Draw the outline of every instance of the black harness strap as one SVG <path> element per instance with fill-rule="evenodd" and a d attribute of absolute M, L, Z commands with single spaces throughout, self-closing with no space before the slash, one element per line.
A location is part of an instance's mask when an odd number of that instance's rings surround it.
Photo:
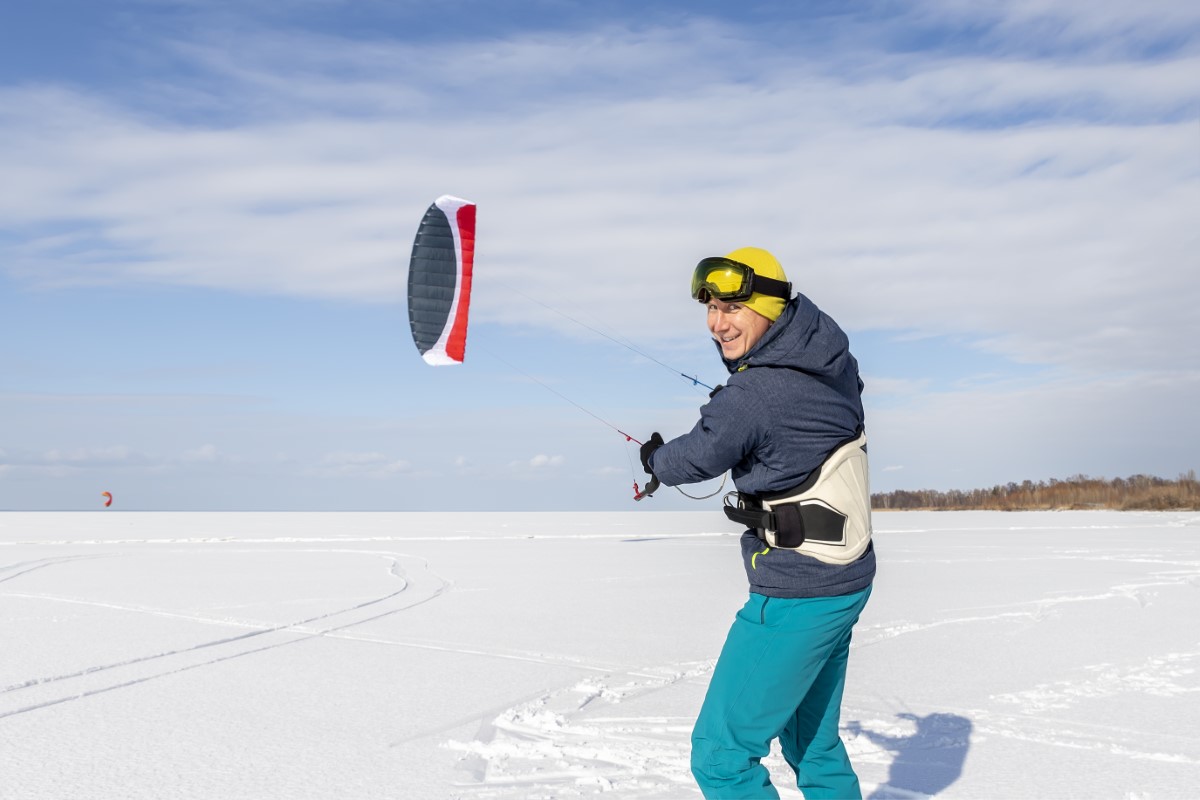
<path fill-rule="evenodd" d="M 727 518 L 736 523 L 751 528 L 758 529 L 761 539 L 763 529 L 775 530 L 775 516 L 772 512 L 761 509 L 743 508 L 730 504 L 726 504 L 723 509 Z"/>

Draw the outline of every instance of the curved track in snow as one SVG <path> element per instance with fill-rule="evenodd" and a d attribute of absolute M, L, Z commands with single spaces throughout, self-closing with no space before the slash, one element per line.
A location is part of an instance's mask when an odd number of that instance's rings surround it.
<path fill-rule="evenodd" d="M 427 602 L 442 594 L 450 585 L 431 571 L 426 559 L 409 555 L 350 551 L 357 554 L 384 558 L 397 589 L 344 607 L 279 624 L 266 624 L 239 619 L 54 594 L 22 592 L 10 586 L 0 596 L 17 599 L 80 606 L 173 619 L 242 630 L 235 634 L 206 639 L 187 646 L 134 655 L 124 659 L 99 663 L 61 673 L 39 674 L 0 687 L 0 719 L 135 686 L 147 682 L 319 638 L 340 634 L 357 626 L 390 616 Z M 48 558 L 0 567 L 0 583 L 8 582 L 34 571 L 89 558 L 120 558 L 120 555 L 88 555 Z M 240 552 L 237 548 L 227 551 L 231 556 Z M 314 552 L 348 552 L 341 549 Z"/>

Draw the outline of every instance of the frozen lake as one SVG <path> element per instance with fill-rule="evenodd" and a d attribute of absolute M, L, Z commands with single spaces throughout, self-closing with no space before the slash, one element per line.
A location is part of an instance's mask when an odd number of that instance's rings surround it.
<path fill-rule="evenodd" d="M 689 732 L 726 630 L 746 594 L 735 529 L 716 511 L 689 513 L 0 513 L 0 798 L 436 798 L 699 797 L 687 769 Z M 878 798 L 1078 797 L 1144 799 L 1195 797 L 1200 773 L 1200 514 L 1093 512 L 884 512 L 874 515 L 880 575 L 853 642 L 842 729 L 866 792 Z M 783 797 L 798 797 L 785 764 L 775 755 L 768 762 Z"/>

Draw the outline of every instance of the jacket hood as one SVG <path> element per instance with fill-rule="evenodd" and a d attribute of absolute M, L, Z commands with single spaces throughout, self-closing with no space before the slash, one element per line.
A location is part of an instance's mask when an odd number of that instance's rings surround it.
<path fill-rule="evenodd" d="M 840 358 L 848 354 L 849 341 L 844 332 L 803 294 L 798 294 L 789 301 L 778 319 L 746 355 L 734 362 L 721 357 L 731 375 L 752 366 L 786 367 L 817 375 L 837 374 L 844 368 Z M 720 343 L 713 342 L 720 354 Z"/>

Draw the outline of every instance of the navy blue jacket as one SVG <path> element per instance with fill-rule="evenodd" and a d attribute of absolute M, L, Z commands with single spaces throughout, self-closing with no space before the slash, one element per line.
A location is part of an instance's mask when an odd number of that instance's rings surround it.
<path fill-rule="evenodd" d="M 700 410 L 700 419 L 692 430 L 658 448 L 649 459 L 652 471 L 667 486 L 705 481 L 729 471 L 739 492 L 754 494 L 777 492 L 799 486 L 838 447 L 865 425 L 857 360 L 849 353 L 848 339 L 838 325 L 801 293 L 788 303 L 780 317 L 744 357 L 735 363 L 723 359 L 731 375 L 728 381 Z M 876 569 L 873 547 L 857 561 L 848 565 L 832 565 L 793 551 L 770 549 L 751 531 L 744 532 L 741 542 L 746 571 L 753 592 L 778 597 L 834 596 L 859 591 L 871 584 Z"/>

